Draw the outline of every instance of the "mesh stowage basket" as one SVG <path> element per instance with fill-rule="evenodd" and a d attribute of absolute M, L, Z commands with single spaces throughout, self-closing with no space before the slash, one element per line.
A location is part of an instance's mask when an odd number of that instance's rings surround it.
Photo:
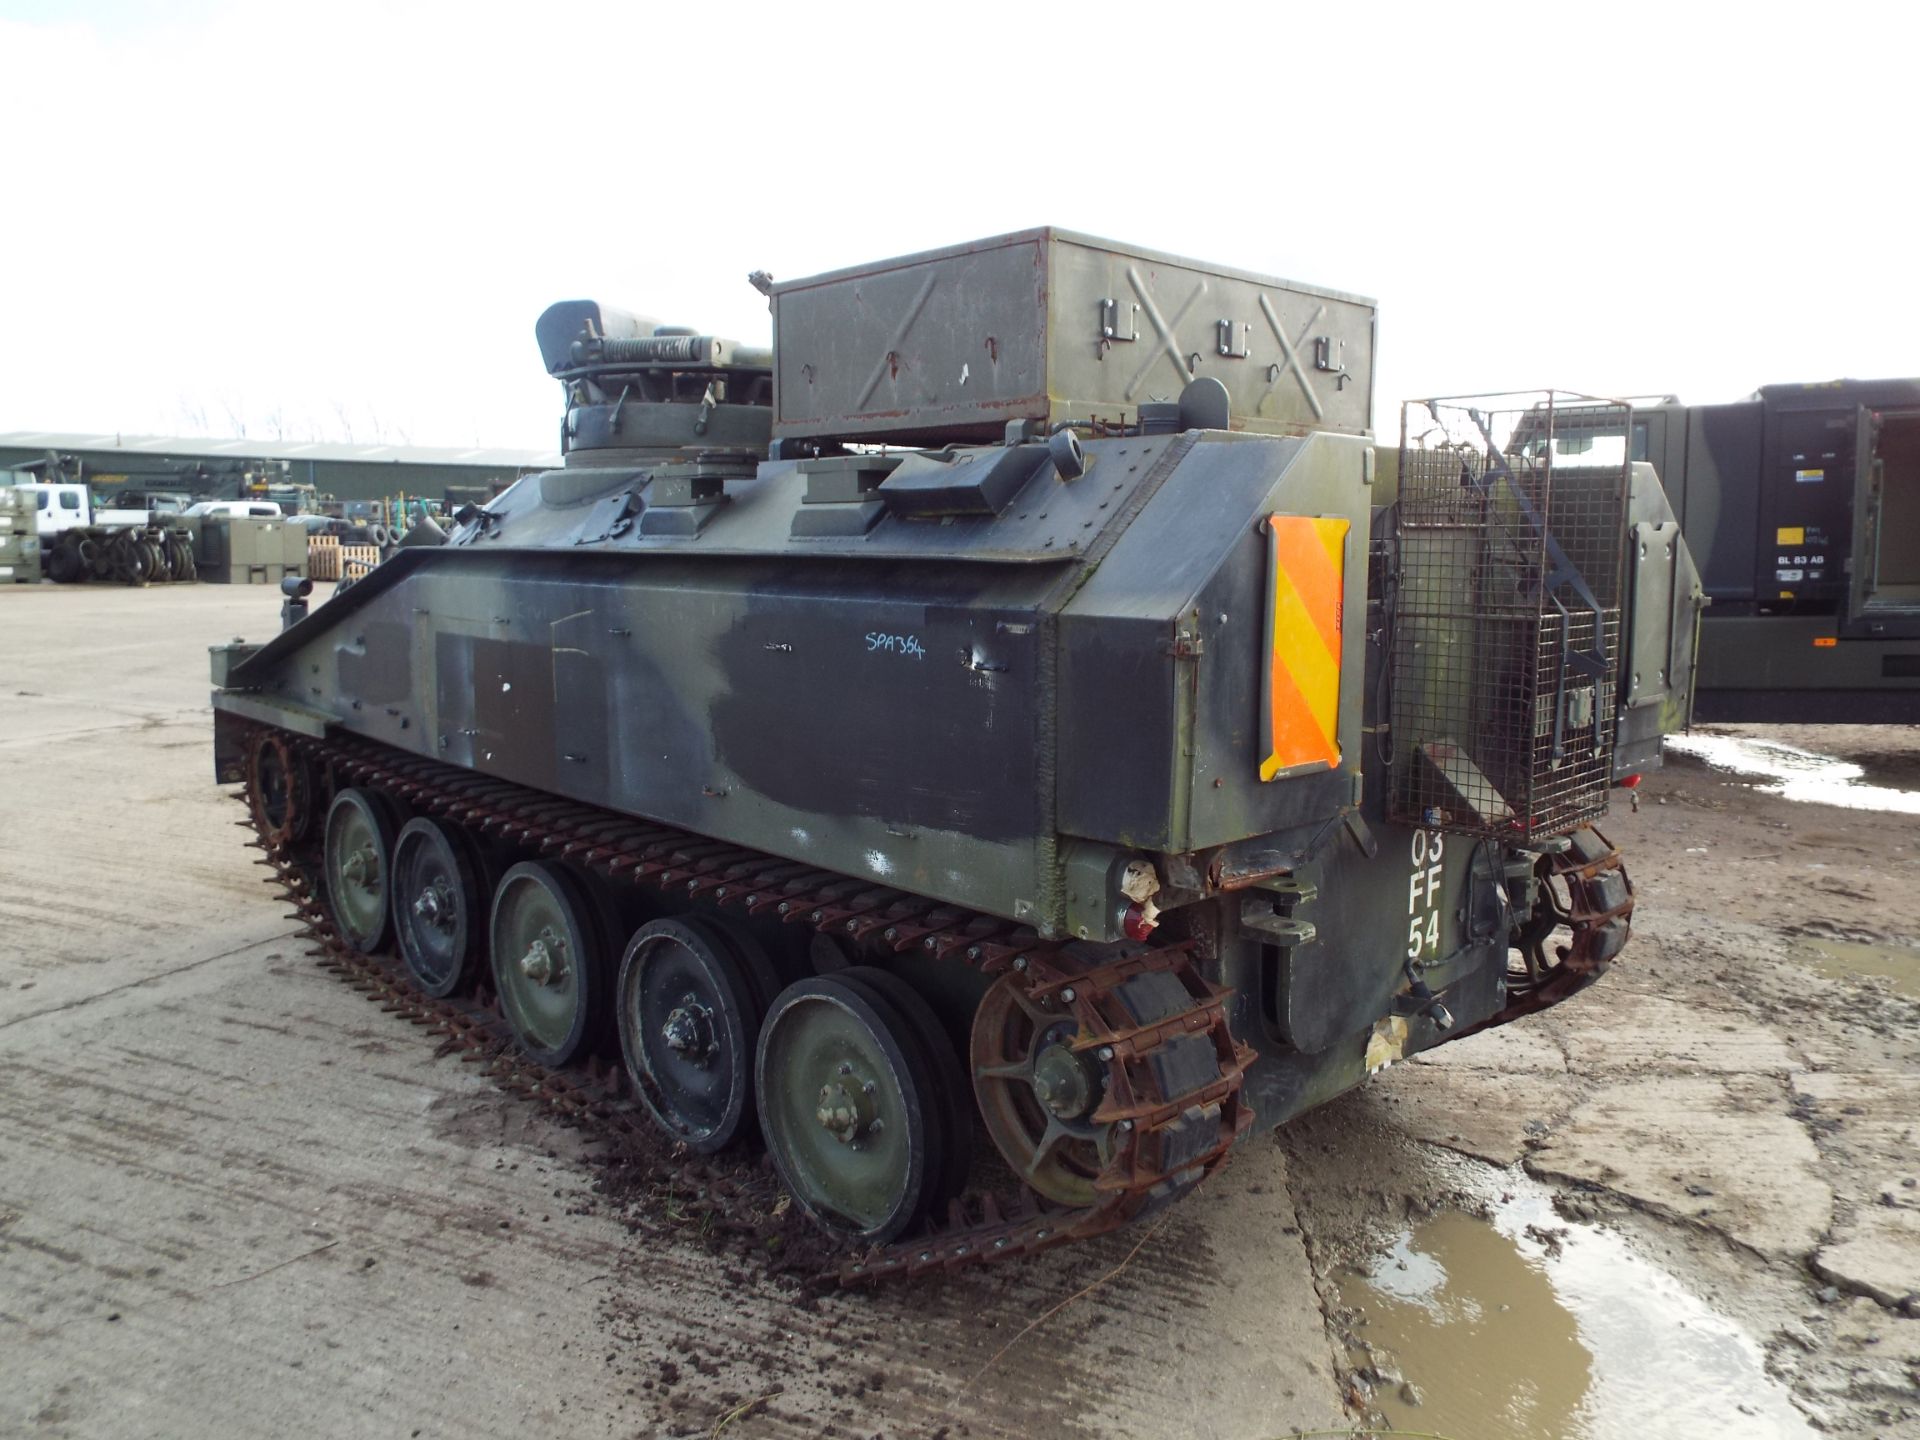
<path fill-rule="evenodd" d="M 1545 393 L 1409 403 L 1403 413 L 1391 612 L 1392 819 L 1429 828 L 1518 839 L 1564 833 L 1604 812 L 1610 780 L 1620 659 L 1621 591 L 1631 412 L 1619 403 Z"/>

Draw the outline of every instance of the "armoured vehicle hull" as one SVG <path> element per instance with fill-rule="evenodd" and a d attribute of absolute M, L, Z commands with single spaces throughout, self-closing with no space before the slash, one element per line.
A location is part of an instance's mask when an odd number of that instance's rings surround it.
<path fill-rule="evenodd" d="M 1591 828 L 1622 765 L 1656 764 L 1659 730 L 1684 717 L 1684 683 L 1639 696 L 1625 674 L 1637 624 L 1669 664 L 1691 669 L 1692 595 L 1683 564 L 1626 566 L 1634 524 L 1672 525 L 1647 467 L 1569 476 L 1552 511 L 1551 455 L 1525 438 L 1554 412 L 1522 407 L 1503 429 L 1481 409 L 1432 406 L 1434 425 L 1469 427 L 1400 457 L 1398 503 L 1379 504 L 1374 446 L 1334 428 L 1251 434 L 1232 391 L 1190 373 L 1184 394 L 1105 424 L 1015 414 L 998 444 L 874 453 L 871 414 L 841 434 L 782 435 L 769 402 L 788 347 L 836 353 L 783 321 L 774 356 L 572 301 L 541 319 L 541 350 L 569 393 L 569 463 L 466 513 L 445 547 L 406 549 L 264 646 L 215 651 L 216 761 L 222 778 L 245 780 L 268 856 L 340 955 L 399 949 L 415 988 L 437 998 L 479 983 L 540 1065 L 619 1054 L 633 1094 L 672 1139 L 708 1151 L 761 1134 L 801 1208 L 854 1246 L 848 1279 L 1023 1253 L 1135 1219 L 1202 1181 L 1254 1125 L 1274 1126 L 1405 1055 L 1553 1002 L 1593 981 L 1624 945 L 1633 898 L 1619 855 Z M 1020 1190 L 996 1197 L 968 1160 L 980 1127 Z M 899 434 L 923 443 L 953 396 L 894 407 Z M 919 1236 L 963 1195 L 937 1245 Z"/>

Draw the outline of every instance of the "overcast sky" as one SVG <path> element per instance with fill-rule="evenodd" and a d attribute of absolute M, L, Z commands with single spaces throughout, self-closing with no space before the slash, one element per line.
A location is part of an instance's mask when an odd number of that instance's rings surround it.
<path fill-rule="evenodd" d="M 1763 383 L 1920 373 L 1915 12 L 1902 5 L 1465 5 L 991 4 L 576 6 L 0 2 L 7 113 L 0 130 L 0 428 L 370 439 L 553 449 L 560 392 L 540 368 L 531 325 L 550 300 L 583 295 L 753 342 L 767 339 L 766 303 L 743 278 L 759 267 L 786 278 L 1046 222 L 1374 297 L 1380 302 L 1379 425 L 1397 430 L 1398 398 L 1551 384 L 1606 394 L 1676 391 L 1692 402 L 1737 398 Z"/>

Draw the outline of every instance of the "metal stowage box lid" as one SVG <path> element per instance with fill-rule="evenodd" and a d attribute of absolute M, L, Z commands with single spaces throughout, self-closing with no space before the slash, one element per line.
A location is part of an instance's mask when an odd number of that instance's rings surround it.
<path fill-rule="evenodd" d="M 882 438 L 918 442 L 998 438 L 1014 420 L 1132 422 L 1141 403 L 1174 401 L 1192 379 L 1210 375 L 1227 386 L 1234 428 L 1280 435 L 1317 429 L 1366 434 L 1371 424 L 1375 306 L 1366 299 L 1043 228 L 777 284 L 772 289 L 775 347 L 774 434 L 784 438 Z"/>

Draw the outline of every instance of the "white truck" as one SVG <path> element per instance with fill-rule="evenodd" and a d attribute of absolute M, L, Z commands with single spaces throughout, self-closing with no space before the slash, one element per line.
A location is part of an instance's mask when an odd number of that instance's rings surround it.
<path fill-rule="evenodd" d="M 97 509 L 84 482 L 35 480 L 29 472 L 12 471 L 13 489 L 33 495 L 36 534 L 42 565 L 47 577 L 61 583 L 76 583 L 91 579 L 143 585 L 156 581 L 196 579 L 192 533 L 178 515 L 156 515 L 145 509 Z"/>
<path fill-rule="evenodd" d="M 44 545 L 63 530 L 86 526 L 145 526 L 156 517 L 144 509 L 95 509 L 87 484 L 72 482 L 49 482 L 24 478 L 15 483 L 35 494 L 36 528 Z M 273 518 L 282 515 L 278 502 L 253 500 L 201 501 L 187 508 L 187 515 L 215 514 Z M 29 473 L 14 471 L 12 475 L 23 476 Z"/>
<path fill-rule="evenodd" d="M 61 531 L 74 526 L 92 523 L 90 499 L 86 487 L 80 484 L 25 482 L 18 487 L 34 494 L 36 510 L 36 530 L 43 544 Z"/>

